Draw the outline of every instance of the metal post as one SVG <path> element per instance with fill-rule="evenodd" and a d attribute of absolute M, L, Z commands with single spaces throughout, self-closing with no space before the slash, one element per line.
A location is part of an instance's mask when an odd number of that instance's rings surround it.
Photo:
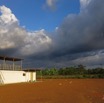
<path fill-rule="evenodd" d="M 4 56 L 3 68 L 4 71 L 5 68 L 5 58 Z"/>
<path fill-rule="evenodd" d="M 22 69 L 22 59 L 21 61 L 21 71 Z"/>
<path fill-rule="evenodd" d="M 13 71 L 14 69 L 14 58 L 13 60 Z"/>

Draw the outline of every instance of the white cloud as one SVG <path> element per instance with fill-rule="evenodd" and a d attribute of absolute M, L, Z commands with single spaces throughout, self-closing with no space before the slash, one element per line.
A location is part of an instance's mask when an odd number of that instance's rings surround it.
<path fill-rule="evenodd" d="M 9 24 L 10 23 L 18 22 L 17 18 L 15 16 L 10 9 L 4 6 L 0 6 L 0 10 L 2 14 L 0 17 L 0 23 L 8 24 L 7 23 Z"/>
<path fill-rule="evenodd" d="M 51 40 L 47 35 L 45 31 L 45 30 L 42 29 L 42 30 L 31 32 L 29 32 L 19 25 L 19 22 L 15 15 L 14 15 L 10 9 L 4 6 L 0 6 L 0 10 L 1 14 L 0 19 L 0 50 L 11 49 L 16 49 L 15 53 L 16 51 L 19 54 L 24 55 L 28 55 L 37 53 L 41 51 L 45 51 L 45 50 L 49 49 L 49 45 L 51 44 Z"/>
<path fill-rule="evenodd" d="M 84 9 L 91 1 L 92 0 L 80 0 L 81 9 Z"/>
<path fill-rule="evenodd" d="M 49 8 L 54 9 L 56 6 L 56 4 L 58 0 L 46 0 L 46 3 Z"/>
<path fill-rule="evenodd" d="M 45 29 L 44 31 L 43 29 L 38 31 L 32 32 L 27 33 L 30 34 L 26 37 L 25 42 L 25 44 L 20 51 L 22 51 L 20 52 L 24 55 L 34 54 L 34 55 L 38 53 L 43 52 L 47 50 L 49 50 L 50 47 L 49 46 L 51 45 L 52 41 L 45 33 Z"/>
<path fill-rule="evenodd" d="M 80 0 L 81 5 L 84 6 L 85 6 L 89 4 L 91 0 Z"/>

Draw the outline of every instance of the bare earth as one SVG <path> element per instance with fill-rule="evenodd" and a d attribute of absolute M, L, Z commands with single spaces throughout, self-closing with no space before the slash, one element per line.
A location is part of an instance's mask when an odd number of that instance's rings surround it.
<path fill-rule="evenodd" d="M 13 84 L 3 85 L 0 86 L 0 103 L 104 103 L 104 79 L 53 79 L 49 79 L 47 80 L 43 80 L 42 82 L 28 83 Z"/>

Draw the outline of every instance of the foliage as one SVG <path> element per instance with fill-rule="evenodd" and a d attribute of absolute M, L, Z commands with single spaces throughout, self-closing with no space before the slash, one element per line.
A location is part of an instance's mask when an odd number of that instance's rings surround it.
<path fill-rule="evenodd" d="M 58 78 L 104 78 L 104 69 L 102 68 L 88 69 L 84 68 L 86 67 L 81 64 L 77 66 L 74 66 L 57 69 L 57 68 L 44 69 L 40 72 L 38 72 L 38 75 L 43 75 L 44 78 L 55 78 L 53 79 Z"/>

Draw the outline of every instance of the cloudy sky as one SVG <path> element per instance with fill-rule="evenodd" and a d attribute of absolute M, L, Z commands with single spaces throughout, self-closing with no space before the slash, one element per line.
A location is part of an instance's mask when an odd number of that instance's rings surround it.
<path fill-rule="evenodd" d="M 20 57 L 24 59 L 24 62 L 25 66 L 29 66 L 35 68 L 57 67 L 62 67 L 83 64 L 86 66 L 99 66 L 104 65 L 104 0 L 9 0 L 11 1 L 5 0 L 0 0 L 0 55 L 4 55 L 12 57 Z"/>

